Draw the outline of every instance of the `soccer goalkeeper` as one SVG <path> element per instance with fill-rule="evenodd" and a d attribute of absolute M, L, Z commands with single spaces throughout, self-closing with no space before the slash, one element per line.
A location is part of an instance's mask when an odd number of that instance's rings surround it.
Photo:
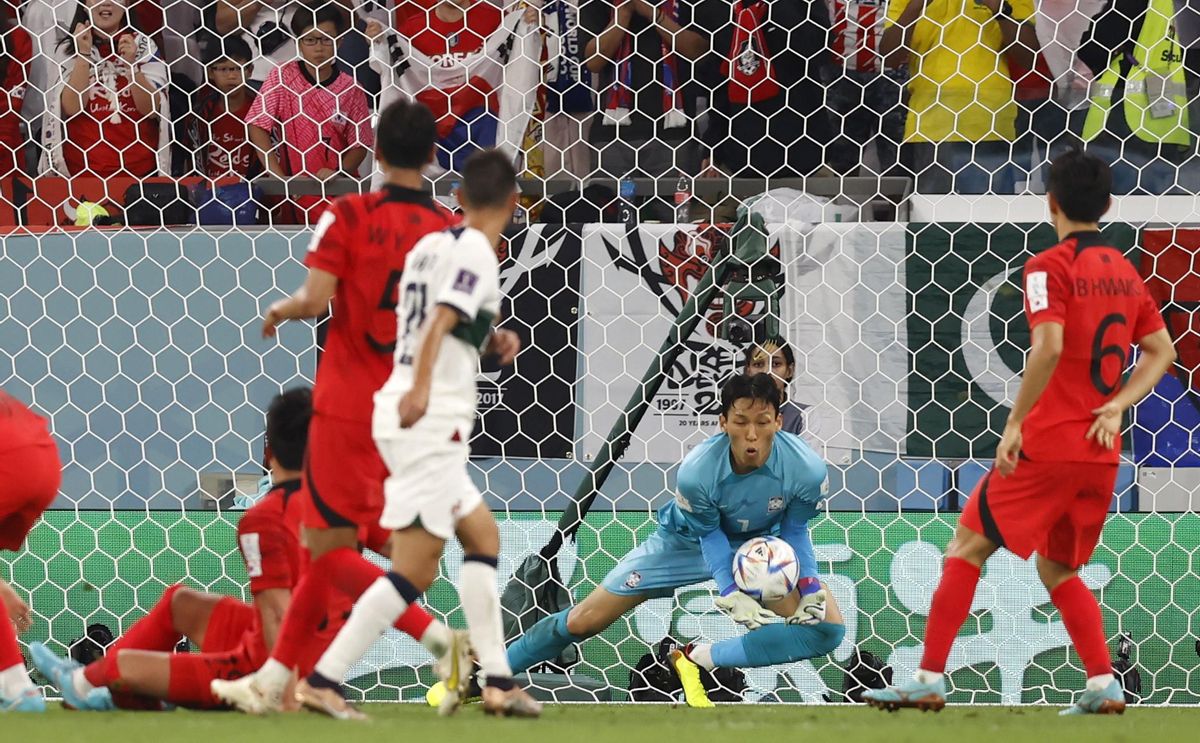
<path fill-rule="evenodd" d="M 659 530 L 628 554 L 608 575 L 600 586 L 578 605 L 541 620 L 508 648 L 508 659 L 515 673 L 557 656 L 568 646 L 597 634 L 647 599 L 670 596 L 680 587 L 715 580 L 721 591 L 715 605 L 735 622 L 753 631 L 715 644 L 693 643 L 672 654 L 671 661 L 680 678 L 689 707 L 711 707 L 697 668 L 772 666 L 825 655 L 839 646 L 845 633 L 839 609 L 817 578 L 817 566 L 808 526 L 826 492 L 826 464 L 797 436 L 781 432 L 780 390 L 768 374 L 734 376 L 721 391 L 721 431 L 689 453 L 680 467 L 676 498 L 658 511 Z M 732 572 L 734 549 L 749 538 L 776 533 L 792 546 L 800 563 L 801 581 L 790 596 L 764 605 L 737 589 Z M 440 699 L 440 685 L 428 694 L 431 704 Z M 784 617 L 782 622 L 768 623 L 775 616 Z"/>

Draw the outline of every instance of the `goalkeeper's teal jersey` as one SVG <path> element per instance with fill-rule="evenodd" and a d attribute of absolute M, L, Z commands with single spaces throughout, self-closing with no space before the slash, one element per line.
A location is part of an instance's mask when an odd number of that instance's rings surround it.
<path fill-rule="evenodd" d="M 818 513 L 818 506 L 827 492 L 827 468 L 825 462 L 798 436 L 780 431 L 775 437 L 770 456 L 762 467 L 745 475 L 737 475 L 732 468 L 729 437 L 725 434 L 714 436 L 691 451 L 680 466 L 675 499 L 658 510 L 658 521 L 661 528 L 695 542 L 718 527 L 735 545 L 757 536 L 780 534 L 785 519 L 797 525 L 805 524 Z"/>

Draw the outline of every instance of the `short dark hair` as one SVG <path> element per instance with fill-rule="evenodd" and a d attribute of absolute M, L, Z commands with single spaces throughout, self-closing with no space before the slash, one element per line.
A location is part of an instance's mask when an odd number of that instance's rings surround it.
<path fill-rule="evenodd" d="M 331 2 L 320 2 L 320 4 L 298 4 L 290 22 L 290 29 L 294 37 L 298 39 L 310 30 L 323 23 L 329 22 L 334 24 L 338 37 L 349 28 L 349 20 L 345 11 L 339 6 Z"/>
<path fill-rule="evenodd" d="M 1098 222 L 1108 208 L 1112 186 L 1111 170 L 1104 160 L 1078 149 L 1073 149 L 1053 159 L 1049 171 L 1048 190 L 1055 198 L 1063 214 L 1074 222 L 1091 223 Z"/>
<path fill-rule="evenodd" d="M 266 443 L 273 457 L 285 468 L 291 470 L 300 470 L 304 463 L 309 425 L 312 413 L 312 389 L 306 386 L 291 389 L 275 396 L 270 403 L 267 414 Z"/>
<path fill-rule="evenodd" d="M 770 374 L 762 373 L 753 375 L 739 374 L 728 380 L 721 390 L 721 415 L 728 416 L 735 402 L 741 399 L 747 399 L 764 402 L 773 407 L 778 415 L 782 404 L 781 392 Z"/>
<path fill-rule="evenodd" d="M 400 99 L 386 106 L 380 114 L 376 135 L 376 151 L 380 159 L 392 167 L 406 169 L 422 169 L 429 161 L 438 136 L 436 120 L 429 108 L 422 103 Z"/>
<path fill-rule="evenodd" d="M 489 208 L 506 206 L 508 201 L 517 188 L 516 180 L 517 176 L 511 157 L 495 149 L 484 149 L 476 152 L 466 159 L 462 174 L 461 199 L 467 208 Z"/>
<path fill-rule="evenodd" d="M 743 367 L 748 368 L 755 358 L 760 349 L 772 354 L 777 350 L 781 351 L 788 365 L 791 366 L 795 364 L 795 354 L 789 343 L 780 336 L 772 336 L 760 342 L 753 343 L 747 346 L 744 351 L 744 360 Z"/>
<path fill-rule="evenodd" d="M 207 68 L 222 60 L 227 59 L 240 63 L 244 66 L 248 65 L 253 61 L 254 55 L 249 45 L 241 36 L 231 35 L 221 38 L 214 38 L 207 44 L 202 55 L 202 65 Z"/>

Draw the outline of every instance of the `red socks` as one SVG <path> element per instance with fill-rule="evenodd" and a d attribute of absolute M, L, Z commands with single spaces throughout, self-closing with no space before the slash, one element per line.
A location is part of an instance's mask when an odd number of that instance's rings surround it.
<path fill-rule="evenodd" d="M 15 630 L 4 604 L 0 601 L 0 671 L 19 665 L 24 665 L 24 660 L 19 647 Z"/>
<path fill-rule="evenodd" d="M 116 661 L 118 652 L 123 649 L 132 649 L 168 652 L 173 650 L 183 637 L 175 629 L 171 606 L 173 597 L 182 586 L 177 584 L 168 588 L 147 615 L 139 620 L 108 648 L 104 657 L 85 667 L 84 673 L 89 683 L 96 687 L 107 686 L 120 677 Z"/>
<path fill-rule="evenodd" d="M 957 634 L 969 614 L 981 572 L 980 568 L 960 558 L 946 558 L 940 584 L 934 593 L 925 633 L 925 649 L 919 669 L 937 673 L 944 673 L 947 659 Z"/>
<path fill-rule="evenodd" d="M 345 547 L 330 551 L 321 557 L 322 568 L 334 576 L 335 587 L 340 590 L 348 597 L 355 600 L 385 572 L 355 551 Z M 433 619 L 421 606 L 412 603 L 395 623 L 394 627 L 419 641 Z"/>
<path fill-rule="evenodd" d="M 1112 673 L 1111 657 L 1106 642 L 1102 615 L 1096 598 L 1079 577 L 1075 575 L 1055 588 L 1050 595 L 1052 601 L 1059 611 L 1069 635 L 1084 665 L 1088 678 Z"/>
<path fill-rule="evenodd" d="M 306 657 L 312 653 L 312 639 L 325 616 L 331 590 L 337 590 L 355 600 L 385 572 L 351 548 L 345 547 L 329 551 L 313 562 L 293 594 L 272 654 L 273 658 L 288 668 L 299 668 Z M 411 603 L 409 609 L 396 621 L 395 628 L 419 640 L 433 619 L 423 608 Z"/>

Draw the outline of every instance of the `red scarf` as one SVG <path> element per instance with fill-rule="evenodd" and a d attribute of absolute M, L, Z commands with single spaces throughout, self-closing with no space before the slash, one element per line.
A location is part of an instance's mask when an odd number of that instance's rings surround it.
<path fill-rule="evenodd" d="M 617 71 L 607 96 L 603 115 L 605 125 L 622 126 L 630 122 L 634 106 L 634 83 L 632 74 L 633 40 L 632 33 L 626 32 L 617 55 Z M 687 118 L 684 111 L 682 89 L 680 84 L 677 61 L 669 45 L 664 41 L 661 45 L 662 110 L 663 114 L 659 122 L 662 128 L 677 128 L 687 124 Z M 678 24 L 678 10 L 676 0 L 665 0 L 662 6 L 662 13 Z M 617 0 L 614 6 L 618 6 L 625 0 Z"/>
<path fill-rule="evenodd" d="M 727 91 L 730 102 L 746 105 L 772 99 L 781 93 L 782 89 L 777 82 L 770 52 L 766 45 L 762 24 L 769 5 L 763 0 L 740 0 L 733 5 L 733 23 L 734 29 L 729 56 L 721 62 L 721 71 L 729 80 Z"/>

